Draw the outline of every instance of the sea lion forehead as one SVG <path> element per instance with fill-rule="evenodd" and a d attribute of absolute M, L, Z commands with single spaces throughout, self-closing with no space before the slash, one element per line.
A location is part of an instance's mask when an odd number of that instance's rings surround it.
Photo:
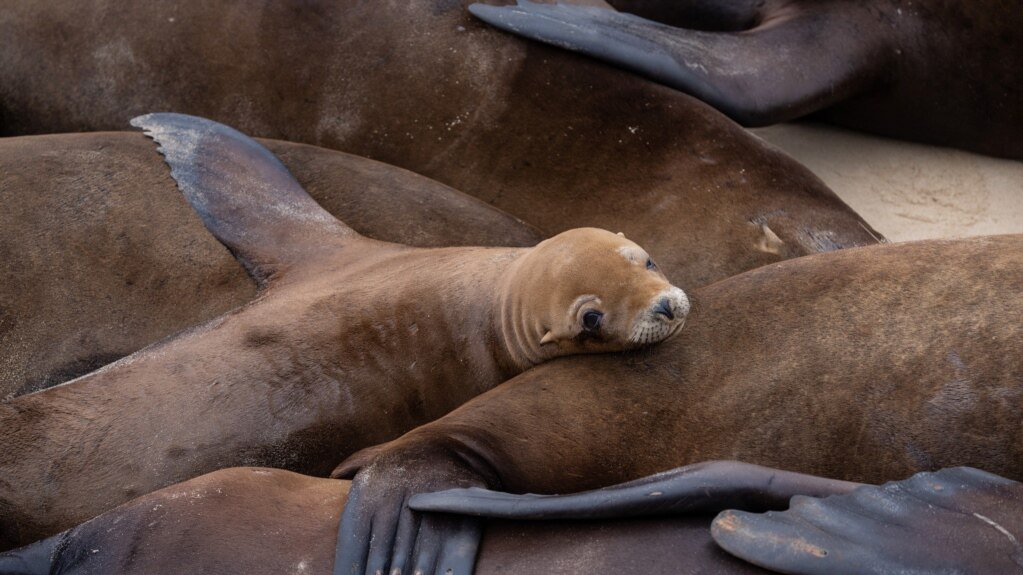
<path fill-rule="evenodd" d="M 574 249 L 585 250 L 596 250 L 609 249 L 620 254 L 622 249 L 635 250 L 644 254 L 647 253 L 641 247 L 627 238 L 622 234 L 616 234 L 600 228 L 575 228 L 559 233 L 536 247 L 547 245 L 551 246 L 558 245 L 570 246 Z"/>
<path fill-rule="evenodd" d="M 621 245 L 616 250 L 619 255 L 632 264 L 646 266 L 647 262 L 650 258 L 649 254 L 641 247 L 631 242 L 629 244 Z"/>
<path fill-rule="evenodd" d="M 576 228 L 561 233 L 538 245 L 538 253 L 542 255 L 548 265 L 554 265 L 562 269 L 596 265 L 602 269 L 609 265 L 615 267 L 622 265 L 631 266 L 645 266 L 650 256 L 643 248 L 620 234 L 616 234 L 599 228 Z"/>

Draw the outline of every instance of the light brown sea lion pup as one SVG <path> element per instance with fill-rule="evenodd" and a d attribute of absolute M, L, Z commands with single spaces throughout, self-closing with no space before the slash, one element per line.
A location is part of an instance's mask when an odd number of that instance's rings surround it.
<path fill-rule="evenodd" d="M 880 237 L 806 168 L 756 138 L 704 103 L 653 83 L 563 51 L 509 36 L 477 20 L 465 8 L 472 0 L 389 1 L 331 0 L 255 4 L 245 0 L 171 0 L 112 4 L 106 0 L 7 0 L 0 30 L 6 49 L 0 53 L 0 135 L 120 129 L 126 116 L 168 109 L 207 117 L 256 135 L 338 149 L 409 169 L 488 202 L 539 227 L 547 236 L 575 227 L 600 227 L 642 239 L 669 277 L 689 288 L 791 257 L 873 243 Z"/>
<path fill-rule="evenodd" d="M 403 504 L 411 494 L 455 486 L 486 486 L 512 492 L 563 493 L 604 486 L 707 459 L 732 459 L 838 479 L 876 483 L 942 467 L 970 465 L 1013 479 L 1023 478 L 1023 360 L 1019 318 L 1023 316 L 1023 236 L 1015 235 L 861 248 L 811 256 L 767 266 L 693 291 L 694 310 L 680 336 L 651 349 L 623 357 L 566 358 L 534 368 L 447 415 L 392 442 L 357 453 L 335 472 L 345 478 L 358 471 L 344 515 L 339 574 L 397 564 L 409 566 L 444 556 L 471 553 L 471 535 L 479 524 L 437 516 L 421 523 Z M 367 567 L 366 556 L 380 559 Z"/>
<path fill-rule="evenodd" d="M 630 349 L 669 337 L 682 327 L 690 305 L 684 293 L 669 283 L 639 246 L 618 234 L 592 229 L 571 230 L 530 248 L 415 248 L 365 239 L 319 207 L 268 150 L 238 132 L 207 120 L 172 114 L 154 114 L 132 120 L 158 142 L 179 187 L 213 233 L 237 256 L 260 286 L 260 295 L 250 304 L 180 336 L 157 344 L 80 379 L 0 404 L 0 427 L 6 431 L 0 466 L 0 544 L 7 547 L 55 533 L 140 494 L 222 467 L 254 463 L 322 475 L 353 450 L 384 441 L 440 416 L 475 395 L 537 363 L 560 355 Z"/>
<path fill-rule="evenodd" d="M 0 257 L 8 273 L 0 283 L 0 400 L 55 385 L 82 375 L 188 327 L 203 323 L 252 300 L 255 284 L 228 251 L 206 229 L 176 187 L 161 156 L 154 154 L 152 141 L 137 131 L 0 138 Z M 421 247 L 464 246 L 532 246 L 545 238 L 538 230 L 472 197 L 405 170 L 349 154 L 301 144 L 263 141 L 322 207 L 366 237 Z"/>

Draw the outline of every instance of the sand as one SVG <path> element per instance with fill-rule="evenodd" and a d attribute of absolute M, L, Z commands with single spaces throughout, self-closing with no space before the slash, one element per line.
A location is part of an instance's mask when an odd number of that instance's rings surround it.
<path fill-rule="evenodd" d="M 1023 233 L 1023 162 L 997 159 L 952 149 L 917 144 L 866 135 L 820 124 L 786 124 L 751 130 L 758 136 L 784 151 L 809 168 L 866 220 L 891 241 L 961 237 L 1008 233 Z"/>

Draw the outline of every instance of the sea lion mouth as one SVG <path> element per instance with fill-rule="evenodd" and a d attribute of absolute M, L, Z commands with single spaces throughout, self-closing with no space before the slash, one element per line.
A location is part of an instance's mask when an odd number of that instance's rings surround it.
<path fill-rule="evenodd" d="M 629 343 L 636 346 L 646 345 L 663 341 L 672 337 L 678 333 L 683 327 L 685 323 L 684 318 L 671 324 L 658 320 L 656 323 L 649 321 L 637 325 L 629 339 Z"/>

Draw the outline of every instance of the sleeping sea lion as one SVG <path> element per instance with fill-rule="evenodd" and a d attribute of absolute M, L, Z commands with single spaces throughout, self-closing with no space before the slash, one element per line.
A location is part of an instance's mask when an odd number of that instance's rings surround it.
<path fill-rule="evenodd" d="M 799 545 L 799 538 L 771 539 L 782 530 L 735 519 L 747 513 L 726 510 L 714 521 L 715 537 L 722 543 L 721 529 L 747 540 L 742 551 L 776 560 L 804 556 L 799 573 L 838 573 L 843 564 L 855 573 L 896 567 L 907 573 L 940 567 L 981 575 L 1012 571 L 1012 539 L 1023 536 L 1019 522 L 1022 484 L 969 468 L 948 469 L 881 486 L 865 486 L 732 462 L 708 462 L 593 492 L 561 496 L 512 496 L 473 489 L 417 495 L 410 502 L 414 508 L 512 519 L 487 521 L 476 574 L 573 575 L 581 572 L 650 575 L 693 575 L 767 573 L 764 569 L 734 560 L 711 544 L 708 513 L 723 508 L 753 511 L 793 508 L 783 513 L 769 512 L 766 519 L 783 519 L 799 510 L 818 510 L 811 520 L 842 518 L 842 523 L 827 525 L 828 533 L 856 533 L 860 539 L 844 545 L 859 547 L 854 555 L 837 546 Z M 158 575 L 183 572 L 229 574 L 330 573 L 338 518 L 348 493 L 349 482 L 308 477 L 276 469 L 232 468 L 211 473 L 140 497 L 79 526 L 31 546 L 0 554 L 0 572 L 21 575 L 112 573 Z M 820 536 L 820 531 L 808 526 L 804 535 Z M 779 542 L 792 548 L 776 554 Z M 897 519 L 897 525 L 878 521 Z"/>
<path fill-rule="evenodd" d="M 519 0 L 516 6 L 471 5 L 470 10 L 478 17 L 502 29 L 611 62 L 702 99 L 746 126 L 764 126 L 815 113 L 830 122 L 883 135 L 960 148 L 996 156 L 1023 159 L 1023 78 L 1018 72 L 1018 54 L 1023 52 L 1023 12 L 1013 0 L 980 0 L 959 3 L 948 0 L 871 0 L 867 2 L 792 0 L 609 0 L 616 7 L 652 17 L 662 22 L 604 8 L 560 3 L 556 5 Z"/>
<path fill-rule="evenodd" d="M 353 450 L 384 441 L 441 415 L 475 395 L 544 360 L 563 355 L 632 349 L 671 337 L 683 326 L 689 305 L 685 292 L 671 285 L 642 248 L 622 236 L 596 229 L 570 230 L 530 248 L 414 248 L 364 238 L 319 207 L 268 150 L 238 132 L 207 120 L 174 114 L 153 114 L 132 120 L 158 143 L 176 181 L 209 230 L 237 257 L 258 284 L 259 294 L 252 303 L 76 380 L 0 404 L 0 427 L 6 431 L 0 466 L 0 547 L 31 541 L 85 520 L 134 496 L 217 468 L 252 463 L 323 474 Z"/>
<path fill-rule="evenodd" d="M 875 483 L 941 467 L 972 465 L 1014 479 L 1023 478 L 1023 418 L 1023 363 L 1018 359 L 1023 340 L 1017 320 L 1023 313 L 1023 235 L 895 244 L 821 254 L 766 266 L 694 291 L 692 311 L 685 332 L 651 350 L 613 357 L 566 358 L 534 368 L 441 418 L 389 443 L 357 453 L 335 471 L 335 477 L 356 477 L 343 518 L 347 538 L 339 542 L 339 573 L 362 572 L 367 554 L 404 561 L 418 543 L 417 557 L 436 557 L 448 552 L 441 535 L 452 532 L 463 550 L 479 525 L 436 518 L 419 526 L 403 502 L 412 494 L 450 487 L 486 486 L 513 492 L 562 493 L 599 487 L 707 459 L 733 459 L 843 480 Z"/>
<path fill-rule="evenodd" d="M 345 481 L 309 477 L 277 469 L 231 468 L 207 474 L 140 497 L 83 524 L 34 545 L 0 555 L 0 572 L 25 575 L 107 573 L 159 575 L 172 573 L 263 574 L 279 573 L 330 574 L 339 518 L 350 485 Z M 713 548 L 708 527 L 713 512 L 723 509 L 783 509 L 794 494 L 817 495 L 847 491 L 846 483 L 729 463 L 711 463 L 688 470 L 688 487 L 677 486 L 670 495 L 696 502 L 687 511 L 677 507 L 669 518 L 604 521 L 489 521 L 476 574 L 513 573 L 517 575 L 595 573 L 666 575 L 723 573 L 742 574 L 763 572 Z"/>
<path fill-rule="evenodd" d="M 153 153 L 153 142 L 138 132 L 120 132 L 0 138 L 0 254 L 8 274 L 0 284 L 0 401 L 76 378 L 181 330 L 212 319 L 253 299 L 254 283 L 227 250 L 207 230 L 175 186 L 160 155 Z M 538 230 L 469 196 L 405 170 L 363 158 L 311 146 L 263 140 L 320 206 L 369 238 L 422 247 L 462 245 L 531 247 L 544 238 Z"/>
<path fill-rule="evenodd" d="M 575 227 L 600 227 L 638 238 L 658 257 L 661 268 L 680 285 L 698 286 L 785 258 L 878 242 L 879 235 L 803 167 L 697 100 L 562 51 L 510 37 L 473 18 L 465 9 L 468 0 L 369 3 L 352 0 L 308 0 L 299 4 L 188 0 L 113 5 L 102 0 L 8 0 L 0 26 L 6 48 L 0 55 L 0 135 L 121 129 L 125 118 L 157 109 L 210 117 L 255 135 L 340 149 L 409 169 L 484 200 L 540 228 L 547 236 Z"/>

